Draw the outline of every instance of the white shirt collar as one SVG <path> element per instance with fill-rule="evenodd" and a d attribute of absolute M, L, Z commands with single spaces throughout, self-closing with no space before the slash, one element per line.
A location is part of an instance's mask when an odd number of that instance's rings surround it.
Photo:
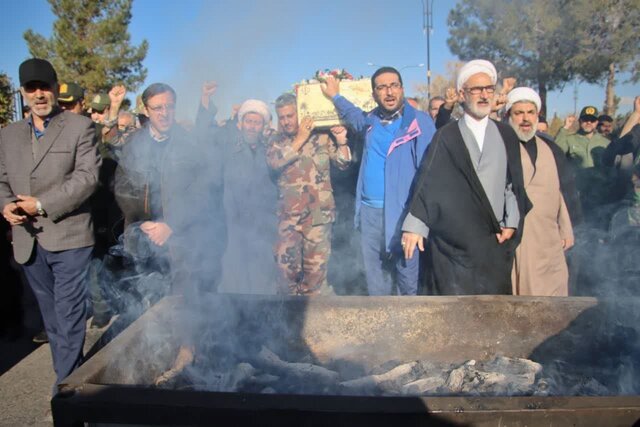
<path fill-rule="evenodd" d="M 480 120 L 477 120 L 469 115 L 465 113 L 462 118 L 467 126 L 472 132 L 481 152 L 482 152 L 486 130 L 488 123 L 489 117 L 487 116 Z"/>

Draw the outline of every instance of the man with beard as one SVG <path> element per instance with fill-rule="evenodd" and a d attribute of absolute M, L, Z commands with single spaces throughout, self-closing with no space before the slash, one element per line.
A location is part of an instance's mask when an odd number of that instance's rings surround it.
<path fill-rule="evenodd" d="M 317 295 L 328 292 L 327 267 L 331 251 L 331 237 L 332 225 L 335 220 L 335 204 L 330 176 L 330 162 L 343 171 L 350 165 L 351 153 L 347 143 L 346 129 L 341 126 L 331 128 L 331 133 L 315 131 L 313 120 L 306 116 L 299 124 L 295 95 L 283 94 L 276 101 L 276 111 L 278 116 L 279 132 L 270 138 L 267 151 L 267 163 L 276 175 L 279 193 L 277 213 L 279 218 L 278 239 L 275 248 L 276 260 L 286 287 L 280 291 L 295 295 Z"/>
<path fill-rule="evenodd" d="M 549 296 L 568 296 L 568 284 L 569 274 L 564 252 L 573 246 L 574 240 L 571 218 L 568 204 L 577 201 L 572 174 L 565 156 L 560 148 L 552 142 L 547 141 L 536 135 L 541 99 L 533 89 L 521 86 L 509 92 L 506 108 L 510 122 L 520 141 L 520 149 L 525 189 L 533 207 L 525 217 L 521 242 L 516 249 L 512 275 L 513 294 L 518 295 Z"/>
<path fill-rule="evenodd" d="M 38 301 L 50 343 L 57 385 L 81 363 L 85 336 L 86 306 L 86 272 L 94 244 L 89 198 L 96 188 L 101 160 L 96 149 L 94 127 L 89 119 L 80 115 L 62 111 L 57 104 L 59 89 L 56 72 L 50 63 L 41 59 L 30 59 L 20 64 L 19 73 L 22 95 L 32 110 L 26 119 L 9 125 L 0 131 L 0 204 L 3 208 L 3 216 L 12 226 L 14 257 L 20 263 Z"/>
<path fill-rule="evenodd" d="M 223 210 L 218 217 L 211 219 L 226 227 L 227 242 L 222 259 L 222 277 L 218 290 L 231 293 L 272 294 L 276 292 L 277 270 L 273 255 L 273 246 L 276 242 L 277 230 L 276 203 L 277 199 L 277 190 L 272 172 L 266 164 L 266 146 L 263 135 L 264 130 L 271 123 L 271 114 L 267 105 L 262 101 L 251 99 L 246 101 L 238 108 L 236 124 L 215 129 L 213 135 L 206 129 L 213 120 L 214 111 L 204 118 L 211 105 L 208 99 L 213 93 L 203 86 L 203 97 L 207 98 L 199 112 L 197 125 L 204 134 L 199 149 L 208 165 L 212 188 L 221 189 Z"/>
<path fill-rule="evenodd" d="M 447 124 L 436 132 L 422 163 L 409 209 L 410 218 L 404 222 L 402 239 L 406 258 L 411 260 L 417 245 L 421 251 L 426 250 L 422 240 L 427 237 L 425 278 L 426 293 L 439 295 L 492 294 L 512 294 L 511 275 L 514 250 L 522 236 L 522 223 L 530 205 L 524 189 L 518 137 L 510 126 L 488 119 L 491 112 L 497 77 L 495 66 L 486 60 L 472 60 L 460 69 L 457 80 L 457 88 L 465 112 L 459 121 Z M 423 223 L 420 227 L 415 226 L 416 219 Z"/>
<path fill-rule="evenodd" d="M 324 94 L 332 100 L 340 116 L 365 142 L 356 190 L 355 222 L 361 232 L 361 247 L 369 295 L 417 295 L 419 268 L 418 256 L 405 260 L 400 242 L 400 227 L 407 213 L 407 204 L 411 194 L 411 185 L 423 155 L 435 130 L 433 122 L 426 113 L 417 110 L 405 101 L 401 75 L 397 70 L 391 67 L 382 67 L 375 72 L 371 79 L 373 98 L 379 106 L 370 112 L 364 112 L 339 94 L 339 82 L 329 75 L 323 88 Z"/>
<path fill-rule="evenodd" d="M 607 139 L 611 141 L 615 135 L 612 134 L 614 126 L 613 119 L 610 115 L 603 114 L 598 117 L 598 121 L 597 130 L 599 134 L 603 136 Z"/>

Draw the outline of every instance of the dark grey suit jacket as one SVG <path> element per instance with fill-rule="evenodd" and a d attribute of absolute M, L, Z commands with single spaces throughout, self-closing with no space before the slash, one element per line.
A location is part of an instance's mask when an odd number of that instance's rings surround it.
<path fill-rule="evenodd" d="M 16 199 L 17 194 L 34 196 L 39 199 L 46 214 L 22 225 L 12 227 L 14 256 L 18 263 L 27 263 L 32 253 L 35 240 L 48 251 L 58 251 L 86 247 L 94 244 L 94 239 L 89 198 L 96 189 L 101 161 L 96 145 L 94 124 L 87 117 L 67 112 L 59 112 L 53 116 L 44 134 L 38 141 L 39 149 L 35 160 L 32 153 L 31 130 L 27 120 L 15 122 L 0 130 L 0 208 Z"/>

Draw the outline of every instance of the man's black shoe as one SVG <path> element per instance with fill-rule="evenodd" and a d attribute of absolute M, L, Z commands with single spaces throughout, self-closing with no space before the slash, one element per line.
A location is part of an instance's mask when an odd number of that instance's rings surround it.
<path fill-rule="evenodd" d="M 32 339 L 33 342 L 36 343 L 40 344 L 43 343 L 47 343 L 49 342 L 48 337 L 45 330 L 42 330 L 42 331 L 35 335 Z"/>
<path fill-rule="evenodd" d="M 97 315 L 99 316 L 94 315 L 90 323 L 90 328 L 96 328 L 100 329 L 108 325 L 111 319 L 111 315 Z"/>

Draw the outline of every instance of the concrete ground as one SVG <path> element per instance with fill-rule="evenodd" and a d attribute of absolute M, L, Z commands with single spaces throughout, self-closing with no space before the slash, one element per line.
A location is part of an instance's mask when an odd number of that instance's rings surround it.
<path fill-rule="evenodd" d="M 50 403 L 52 388 L 55 378 L 49 344 L 39 346 L 11 368 L 0 376 L 0 426 L 37 426 L 48 427 L 53 425 L 50 408 Z M 12 343 L 0 342 L 0 350 L 3 354 L 3 359 L 10 357 L 10 353 L 15 354 L 24 351 L 24 347 L 29 345 L 23 343 L 24 336 Z M 89 351 L 104 332 L 106 328 L 101 329 L 87 329 L 85 345 L 85 354 Z"/>

